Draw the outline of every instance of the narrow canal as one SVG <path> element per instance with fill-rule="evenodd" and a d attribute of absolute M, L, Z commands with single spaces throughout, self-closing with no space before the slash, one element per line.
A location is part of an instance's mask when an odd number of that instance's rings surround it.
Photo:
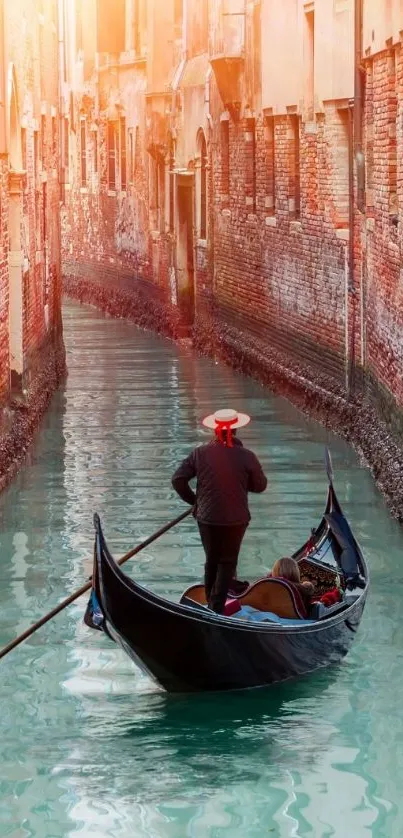
<path fill-rule="evenodd" d="M 356 644 L 344 664 L 295 684 L 233 695 L 177 697 L 162 693 L 103 636 L 90 632 L 81 621 L 86 601 L 80 600 L 0 663 L 0 836 L 46 838 L 81 836 L 128 838 L 261 838 L 268 835 L 355 838 L 368 835 L 400 838 L 403 833 L 403 728 L 402 689 L 403 631 L 401 619 L 403 532 L 390 518 L 370 476 L 348 446 L 251 381 L 127 323 L 106 318 L 94 310 L 68 303 L 63 311 L 70 378 L 54 399 L 28 463 L 0 500 L 0 640 L 3 645 L 86 579 L 91 569 L 92 512 L 100 512 L 113 553 L 121 555 L 183 509 L 170 487 L 170 475 L 189 447 L 205 438 L 198 421 L 204 414 L 225 404 L 251 413 L 255 421 L 242 435 L 259 456 L 269 476 L 270 491 L 251 500 L 253 521 L 246 537 L 239 574 L 250 579 L 266 571 L 274 559 L 295 549 L 321 516 L 326 490 L 323 456 L 324 443 L 331 443 L 338 492 L 367 555 L 372 571 L 372 593 Z M 201 573 L 203 558 L 194 522 L 188 519 L 127 566 L 140 582 L 175 597 Z"/>

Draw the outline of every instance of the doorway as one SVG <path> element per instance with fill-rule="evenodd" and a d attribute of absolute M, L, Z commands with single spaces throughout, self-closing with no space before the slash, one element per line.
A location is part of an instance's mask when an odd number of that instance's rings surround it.
<path fill-rule="evenodd" d="M 178 176 L 177 191 L 177 228 L 176 271 L 178 305 L 180 309 L 183 324 L 189 327 L 193 325 L 195 313 L 194 263 L 194 177 L 189 175 L 185 176 Z"/>

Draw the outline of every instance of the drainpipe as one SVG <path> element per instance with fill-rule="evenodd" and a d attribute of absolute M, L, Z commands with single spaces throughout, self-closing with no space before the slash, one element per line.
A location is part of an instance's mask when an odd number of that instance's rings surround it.
<path fill-rule="evenodd" d="M 362 62 L 363 41 L 362 37 L 363 15 L 363 0 L 354 0 L 354 100 L 350 102 L 349 115 L 349 267 L 348 290 L 346 297 L 346 319 L 347 325 L 349 318 L 349 308 L 351 303 L 351 348 L 349 353 L 347 344 L 350 340 L 348 325 L 346 329 L 346 362 L 348 370 L 347 377 L 347 395 L 349 396 L 354 388 L 355 358 L 356 327 L 357 305 L 358 299 L 355 284 L 355 252 L 354 248 L 355 230 L 355 209 L 362 213 L 365 209 L 365 162 L 362 147 L 363 106 L 363 94 L 364 90 Z M 354 194 L 354 162 L 356 175 L 356 202 Z"/>
<path fill-rule="evenodd" d="M 348 112 L 349 116 L 348 127 L 349 189 L 349 238 L 345 253 L 345 348 L 346 382 L 347 397 L 349 397 L 352 389 L 352 381 L 355 357 L 355 298 L 354 275 L 355 271 L 354 234 L 355 229 L 354 220 L 355 209 L 354 192 L 354 121 L 355 112 L 354 102 L 350 100 Z M 350 335 L 350 308 L 352 313 L 351 322 L 351 338 Z"/>
<path fill-rule="evenodd" d="M 347 394 L 349 394 L 350 388 L 350 376 L 349 353 L 349 283 L 350 279 L 349 275 L 350 271 L 349 262 L 349 251 L 346 245 L 344 255 L 344 269 L 345 291 L 345 386 Z"/>
<path fill-rule="evenodd" d="M 357 209 L 362 213 L 365 208 L 365 164 L 362 146 L 363 104 L 364 84 L 364 78 L 362 64 L 363 42 L 363 0 L 355 0 L 354 52 L 355 59 L 354 64 L 354 154 L 356 166 L 357 180 Z"/>

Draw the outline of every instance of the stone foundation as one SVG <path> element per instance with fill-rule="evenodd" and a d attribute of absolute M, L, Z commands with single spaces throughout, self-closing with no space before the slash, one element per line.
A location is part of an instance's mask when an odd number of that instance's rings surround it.
<path fill-rule="evenodd" d="M 0 407 L 0 492 L 8 485 L 21 467 L 48 406 L 52 396 L 66 375 L 66 365 L 64 344 L 61 338 L 57 346 L 49 345 L 43 347 L 31 364 L 30 373 L 30 382 L 22 397 L 14 398 Z"/>
<path fill-rule="evenodd" d="M 178 309 L 169 306 L 153 287 L 148 288 L 146 283 L 141 284 L 132 282 L 126 285 L 122 282 L 113 284 L 101 279 L 97 280 L 92 275 L 83 275 L 80 265 L 77 272 L 64 273 L 64 292 L 73 299 L 94 305 L 115 317 L 128 318 L 142 328 L 149 329 L 170 338 L 177 339 L 185 336 Z M 102 278 L 102 268 L 100 274 Z"/>
<path fill-rule="evenodd" d="M 287 357 L 262 340 L 228 327 L 217 318 L 212 317 L 207 320 L 198 322 L 194 329 L 194 348 L 198 353 L 216 357 L 237 371 L 253 378 L 276 394 L 284 396 L 305 413 L 347 440 L 365 460 L 394 517 L 403 523 L 403 445 L 399 430 L 403 425 L 403 416 L 394 404 L 391 396 L 380 398 L 380 388 L 368 380 L 364 382 L 365 387 L 359 389 L 347 399 L 341 382 L 321 372 L 315 367 Z"/>

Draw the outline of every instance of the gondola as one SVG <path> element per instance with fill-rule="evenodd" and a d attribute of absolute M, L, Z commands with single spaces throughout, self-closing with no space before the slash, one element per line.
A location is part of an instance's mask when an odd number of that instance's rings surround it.
<path fill-rule="evenodd" d="M 331 468 L 328 467 L 329 483 L 327 501 L 321 522 L 293 557 L 299 562 L 302 578 L 313 580 L 322 599 L 327 590 L 340 590 L 339 601 L 327 607 L 322 601 L 314 602 L 308 614 L 303 614 L 295 586 L 284 580 L 264 578 L 248 586 L 244 593 L 231 596 L 232 615 L 217 615 L 206 607 L 203 585 L 197 584 L 187 589 L 178 603 L 161 597 L 139 585 L 124 573 L 109 552 L 98 515 L 94 516 L 95 534 L 93 587 L 85 618 L 86 625 L 102 630 L 125 651 L 140 668 L 168 692 L 220 691 L 264 686 L 302 676 L 315 670 L 341 661 L 350 649 L 361 620 L 369 588 L 369 574 L 363 555 L 339 504 L 333 484 Z"/>

